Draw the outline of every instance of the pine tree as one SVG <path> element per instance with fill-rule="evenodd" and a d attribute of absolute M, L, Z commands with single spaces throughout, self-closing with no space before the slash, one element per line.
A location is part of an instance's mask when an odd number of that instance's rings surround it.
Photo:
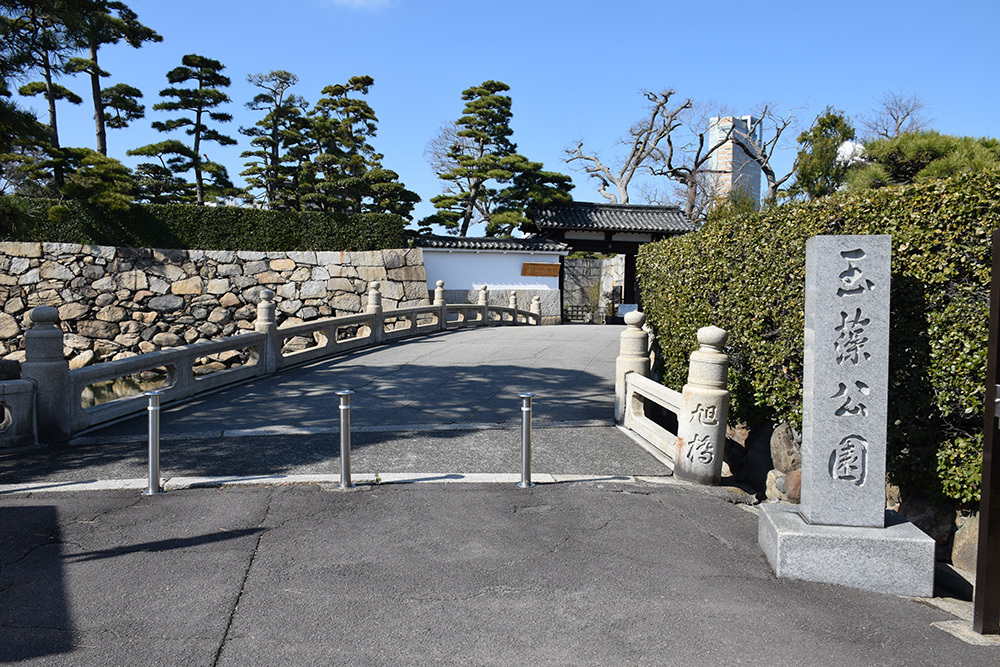
<path fill-rule="evenodd" d="M 383 155 L 377 152 L 370 142 L 376 136 L 378 119 L 367 101 L 351 94 L 366 95 L 375 81 L 369 76 L 355 76 L 346 83 L 327 86 L 322 91 L 323 96 L 310 111 L 308 134 L 311 151 L 308 161 L 303 160 L 303 176 L 301 183 L 303 206 L 331 211 L 374 212 L 388 212 L 408 217 L 419 197 L 399 182 L 398 174 L 382 165 Z"/>
<path fill-rule="evenodd" d="M 160 42 L 163 38 L 153 30 L 139 22 L 137 14 L 123 2 L 115 0 L 75 0 L 80 15 L 77 23 L 73 28 L 74 36 L 79 47 L 87 50 L 88 58 L 73 58 L 67 63 L 69 71 L 89 74 L 94 112 L 97 151 L 103 155 L 107 155 L 106 127 L 118 128 L 125 127 L 129 121 L 142 117 L 144 109 L 138 102 L 142 95 L 139 89 L 121 83 L 108 89 L 101 89 L 101 78 L 109 76 L 108 72 L 101 69 L 98 60 L 99 51 L 102 46 L 115 44 L 124 41 L 134 48 L 139 48 L 146 42 Z M 105 117 L 108 106 L 117 112 L 111 122 Z"/>
<path fill-rule="evenodd" d="M 206 125 L 209 120 L 219 123 L 232 121 L 232 115 L 213 110 L 231 100 L 221 89 L 230 86 L 230 79 L 221 73 L 225 67 L 219 61 L 195 54 L 189 54 L 182 57 L 182 65 L 167 73 L 168 82 L 175 85 L 193 81 L 194 87 L 170 87 L 160 91 L 160 96 L 169 100 L 154 105 L 154 110 L 173 111 L 186 111 L 190 114 L 160 122 L 153 122 L 151 127 L 163 133 L 182 128 L 193 139 L 190 147 L 175 141 L 162 142 L 128 151 L 128 155 L 173 155 L 166 161 L 174 175 L 194 170 L 196 203 L 203 204 L 206 198 L 205 175 L 211 177 L 213 191 L 224 192 L 232 188 L 224 166 L 208 160 L 203 151 L 202 142 L 213 142 L 223 146 L 237 144 L 234 139 Z"/>
<path fill-rule="evenodd" d="M 464 237 L 474 224 L 485 223 L 487 235 L 506 235 L 529 221 L 525 214 L 533 203 L 569 200 L 570 178 L 559 173 L 542 171 L 542 163 L 533 162 L 516 152 L 517 147 L 511 140 L 511 98 L 504 94 L 510 87 L 501 82 L 490 80 L 462 92 L 465 103 L 464 114 L 452 127 L 446 126 L 428 151 L 439 178 L 450 183 L 444 194 L 431 198 L 438 212 L 421 221 L 421 227 L 428 230 L 432 224 L 442 225 Z"/>
<path fill-rule="evenodd" d="M 302 152 L 292 150 L 304 141 L 302 131 L 307 124 L 302 111 L 308 106 L 305 100 L 295 95 L 286 96 L 286 92 L 298 81 L 298 76 L 283 70 L 274 70 L 267 74 L 254 74 L 247 77 L 248 82 L 265 91 L 258 94 L 246 106 L 252 110 L 268 112 L 251 128 L 240 128 L 241 133 L 251 138 L 252 150 L 241 152 L 241 157 L 253 159 L 245 163 L 246 169 L 240 174 L 246 177 L 248 187 L 263 190 L 265 200 L 269 209 L 298 208 L 298 155 Z"/>

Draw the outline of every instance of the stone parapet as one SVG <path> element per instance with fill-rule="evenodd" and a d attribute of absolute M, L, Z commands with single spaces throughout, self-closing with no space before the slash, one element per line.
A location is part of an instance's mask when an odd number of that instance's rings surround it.
<path fill-rule="evenodd" d="M 28 328 L 27 313 L 32 308 L 45 305 L 57 309 L 64 338 L 63 353 L 74 369 L 95 362 L 126 358 L 163 348 L 219 338 L 255 328 L 256 308 L 263 288 L 274 292 L 276 326 L 296 324 L 321 318 L 364 312 L 369 281 L 380 281 L 384 308 L 395 309 L 429 304 L 421 250 L 417 248 L 359 252 L 278 252 L 141 249 L 58 243 L 0 242 L 0 357 L 24 361 L 24 330 Z"/>

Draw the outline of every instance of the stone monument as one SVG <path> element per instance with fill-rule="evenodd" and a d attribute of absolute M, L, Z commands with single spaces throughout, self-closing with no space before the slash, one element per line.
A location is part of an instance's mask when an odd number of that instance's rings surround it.
<path fill-rule="evenodd" d="M 801 505 L 762 505 L 759 524 L 759 543 L 778 577 L 839 584 L 886 593 L 917 596 L 933 595 L 934 541 L 899 515 L 885 510 L 885 481 L 891 245 L 890 236 L 816 236 L 806 242 L 805 341 L 804 358 L 802 476 Z"/>

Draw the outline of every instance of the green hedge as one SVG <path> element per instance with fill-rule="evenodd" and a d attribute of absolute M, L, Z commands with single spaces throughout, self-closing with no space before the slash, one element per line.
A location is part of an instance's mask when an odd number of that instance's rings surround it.
<path fill-rule="evenodd" d="M 214 207 L 187 205 L 133 205 L 124 211 L 114 211 L 77 201 L 68 201 L 53 208 L 53 201 L 0 196 L 0 234 L 4 240 L 29 241 L 48 241 L 119 246 L 183 249 L 280 251 L 303 250 L 371 250 L 406 247 L 405 220 L 398 215 L 271 211 L 234 207 Z"/>
<path fill-rule="evenodd" d="M 678 341 L 663 350 L 663 382 L 679 389 L 686 379 L 687 361 L 699 327 L 714 323 L 730 332 L 732 421 L 754 424 L 767 420 L 785 420 L 801 425 L 805 240 L 815 234 L 890 234 L 893 238 L 889 393 L 889 473 L 895 483 L 920 493 L 937 492 L 964 502 L 978 501 L 987 346 L 991 235 L 1000 225 L 1000 172 L 994 169 L 974 175 L 828 197 L 811 203 L 791 204 L 753 213 L 714 216 L 696 233 L 643 247 L 637 263 L 646 314 L 661 341 Z"/>

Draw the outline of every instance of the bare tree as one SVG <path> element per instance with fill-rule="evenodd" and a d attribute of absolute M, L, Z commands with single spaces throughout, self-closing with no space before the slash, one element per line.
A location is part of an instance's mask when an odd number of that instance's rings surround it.
<path fill-rule="evenodd" d="M 655 152 L 656 163 L 648 168 L 652 175 L 665 176 L 677 184 L 677 193 L 684 203 L 684 210 L 690 220 L 700 219 L 708 206 L 717 196 L 717 175 L 731 172 L 726 169 L 711 169 L 709 165 L 715 153 L 731 140 L 734 128 L 731 124 L 714 143 L 709 140 L 711 117 L 724 117 L 728 112 L 724 109 L 719 109 L 713 102 L 690 106 L 681 119 L 684 130 L 665 137 L 666 149 L 657 148 Z"/>
<path fill-rule="evenodd" d="M 644 91 L 644 95 L 651 104 L 648 117 L 636 123 L 629 131 L 629 139 L 621 141 L 629 147 L 629 153 L 616 171 L 602 162 L 596 152 L 587 154 L 582 151 L 583 142 L 579 141 L 574 149 L 566 149 L 566 163 L 578 161 L 591 163 L 583 166 L 584 172 L 599 181 L 598 192 L 612 204 L 629 204 L 628 186 L 638 171 L 650 161 L 658 158 L 658 145 L 681 125 L 680 114 L 693 106 L 689 98 L 673 107 L 670 101 L 675 94 L 675 90 L 669 89 L 659 93 Z M 616 193 L 608 191 L 611 186 L 615 187 Z"/>
<path fill-rule="evenodd" d="M 786 115 L 778 112 L 774 103 L 769 102 L 763 104 L 754 115 L 755 119 L 746 134 L 739 132 L 733 134 L 732 138 L 748 157 L 757 163 L 765 177 L 767 185 L 766 203 L 775 203 L 778 190 L 795 172 L 798 158 L 789 170 L 785 175 L 778 177 L 771 163 L 774 154 L 779 147 L 785 144 L 780 140 L 787 129 L 797 126 L 799 108 L 791 109 Z M 753 139 L 759 135 L 760 140 Z"/>
<path fill-rule="evenodd" d="M 877 100 L 877 105 L 873 112 L 859 117 L 859 122 L 874 138 L 889 139 L 895 138 L 902 134 L 922 131 L 927 128 L 932 119 L 925 114 L 926 103 L 916 94 L 907 95 L 902 91 L 889 91 Z"/>

